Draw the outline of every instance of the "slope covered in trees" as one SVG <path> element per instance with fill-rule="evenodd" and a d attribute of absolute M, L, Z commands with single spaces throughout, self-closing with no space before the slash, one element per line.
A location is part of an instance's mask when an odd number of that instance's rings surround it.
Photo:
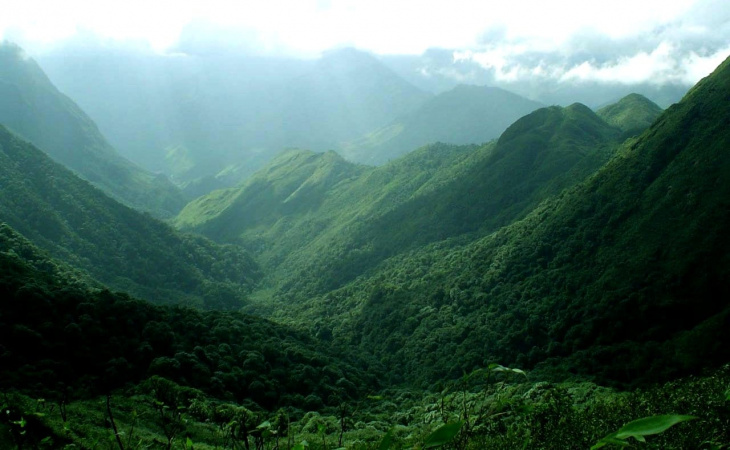
<path fill-rule="evenodd" d="M 608 123 L 622 129 L 627 137 L 639 134 L 651 125 L 661 114 L 663 110 L 653 102 L 642 95 L 636 94 L 630 94 L 619 101 L 599 109 L 596 113 Z"/>
<path fill-rule="evenodd" d="M 179 302 L 224 309 L 240 307 L 258 274 L 257 264 L 241 249 L 231 246 L 219 246 L 204 238 L 180 234 L 166 224 L 117 202 L 51 159 L 31 144 L 21 139 L 0 125 L 0 218 L 53 256 L 87 272 L 100 281 L 117 290 L 123 290 L 154 302 Z"/>
<path fill-rule="evenodd" d="M 70 99 L 57 90 L 37 64 L 15 45 L 5 42 L 0 45 L 0 122 L 36 145 L 58 162 L 63 164 L 113 197 L 126 204 L 166 218 L 178 212 L 185 202 L 182 193 L 166 178 L 145 171 L 122 157 L 107 142 L 91 119 Z"/>
<path fill-rule="evenodd" d="M 650 437 L 658 446 L 684 448 L 707 437 L 707 446 L 727 442 L 728 371 L 730 320 L 727 280 L 730 275 L 730 155 L 729 59 L 638 135 L 657 111 L 644 99 L 632 96 L 597 114 L 581 104 L 539 109 L 512 124 L 498 140 L 482 146 L 429 145 L 378 168 L 356 165 L 331 152 L 286 151 L 241 186 L 195 200 L 176 219 L 178 225 L 221 241 L 243 243 L 260 261 L 264 279 L 243 309 L 266 314 L 278 323 L 230 311 L 206 311 L 151 305 L 105 289 L 100 282 L 159 301 L 189 303 L 221 309 L 238 308 L 259 274 L 257 266 L 241 249 L 186 236 L 109 198 L 6 129 L 0 127 L 0 221 L 0 261 L 0 387 L 3 391 L 0 439 L 11 437 L 17 446 L 68 443 L 94 448 L 94 435 L 122 448 L 111 411 L 116 400 L 124 430 L 141 432 L 140 444 L 170 447 L 185 435 L 187 447 L 279 444 L 279 438 L 296 436 L 323 447 L 383 448 L 425 446 L 446 425 L 456 448 L 587 447 L 639 415 L 682 413 L 703 417 L 692 431 Z M 640 383 L 643 389 L 623 396 L 585 380 L 625 387 Z M 69 422 L 66 410 L 69 395 L 79 399 Z M 676 379 L 709 368 L 701 377 Z M 533 382 L 579 380 L 562 385 Z"/>
<path fill-rule="evenodd" d="M 271 409 L 282 405 L 318 409 L 334 395 L 341 400 L 357 397 L 378 384 L 373 372 L 368 374 L 334 355 L 327 346 L 302 333 L 263 319 L 232 312 L 203 312 L 194 309 L 157 306 L 97 287 L 91 287 L 63 264 L 57 263 L 5 224 L 0 225 L 0 333 L 2 371 L 0 375 L 0 390 L 17 389 L 40 395 L 79 397 L 103 394 L 125 386 L 133 386 L 154 375 L 161 376 L 178 384 L 200 390 L 215 398 L 237 401 L 250 407 Z"/>
<path fill-rule="evenodd" d="M 370 164 L 381 164 L 427 144 L 438 142 L 453 144 L 480 144 L 498 138 L 501 133 L 516 120 L 542 106 L 541 104 L 501 89 L 482 86 L 461 85 L 431 98 L 416 110 L 400 117 L 387 126 L 373 131 L 361 138 L 343 145 L 340 150 L 343 156 L 354 161 Z"/>
<path fill-rule="evenodd" d="M 604 163 L 618 144 L 620 130 L 607 124 L 586 107 L 576 104 L 567 108 L 555 107 L 537 110 L 514 123 L 498 141 L 478 147 L 434 144 L 380 167 L 355 166 L 330 153 L 322 155 L 300 152 L 284 153 L 240 188 L 215 192 L 190 203 L 175 220 L 178 227 L 202 233 L 216 241 L 240 243 L 258 255 L 269 277 L 269 283 L 287 295 L 294 293 L 300 300 L 339 287 L 394 255 L 429 243 L 462 236 L 468 239 L 488 233 L 524 216 L 542 200 L 583 179 Z"/>
<path fill-rule="evenodd" d="M 302 308 L 277 312 L 299 321 L 301 316 L 328 317 L 316 323 L 315 331 L 345 345 L 371 350 L 381 357 L 395 380 L 428 383 L 443 377 L 454 377 L 492 361 L 535 370 L 543 376 L 561 378 L 576 376 L 592 378 L 605 383 L 630 383 L 656 380 L 727 361 L 730 318 L 727 287 L 730 245 L 726 231 L 730 223 L 730 185 L 729 124 L 730 63 L 728 59 L 711 75 L 694 87 L 680 103 L 671 107 L 640 137 L 627 141 L 607 164 L 579 185 L 543 203 L 522 220 L 475 241 L 456 246 L 441 243 L 390 259 L 371 276 L 363 277 L 344 288 L 304 303 Z"/>

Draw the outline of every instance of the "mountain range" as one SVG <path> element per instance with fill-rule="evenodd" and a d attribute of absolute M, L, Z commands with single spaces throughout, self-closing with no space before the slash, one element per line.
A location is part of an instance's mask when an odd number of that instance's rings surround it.
<path fill-rule="evenodd" d="M 289 149 L 262 158 L 255 173 L 245 157 L 215 174 L 202 167 L 204 151 L 225 127 L 238 128 L 247 110 L 237 111 L 224 83 L 214 84 L 232 117 L 213 107 L 208 82 L 175 98 L 186 98 L 178 131 L 190 137 L 170 155 L 202 193 L 165 224 L 112 190 L 115 183 L 147 193 L 146 205 L 159 205 L 170 192 L 112 176 L 106 185 L 72 166 L 75 161 L 123 161 L 78 106 L 57 91 L 33 62 L 6 44 L 0 69 L 3 97 L 0 133 L 0 267 L 0 388 L 4 391 L 0 433 L 18 447 L 69 444 L 88 447 L 102 439 L 123 448 L 117 424 L 141 443 L 169 448 L 185 439 L 197 446 L 295 445 L 294 437 L 328 447 L 425 447 L 436 441 L 461 448 L 578 447 L 619 439 L 614 431 L 641 414 L 666 429 L 694 416 L 703 419 L 662 436 L 649 435 L 660 447 L 685 448 L 711 435 L 712 444 L 726 442 L 729 341 L 730 200 L 730 58 L 665 110 L 642 95 L 632 94 L 594 110 L 581 103 L 543 107 L 499 90 L 465 85 L 432 97 L 408 84 L 371 56 L 345 50 L 295 68 L 288 90 L 278 90 L 258 121 L 288 140 L 311 126 L 310 144 L 326 134 L 360 144 L 358 154 L 381 158 L 377 167 L 350 161 L 336 152 Z M 526 109 L 500 133 L 482 125 L 496 100 L 480 100 L 481 94 Z M 444 132 L 466 143 L 425 142 Z M 296 117 L 309 126 L 289 128 L 276 120 Z M 176 74 L 192 83 L 206 78 L 190 71 Z M 47 148 L 63 139 L 65 129 L 74 137 L 65 147 Z M 384 130 L 369 141 L 356 139 L 369 129 Z M 237 185 L 207 192 L 236 178 Z M 132 173 L 150 174 L 125 161 Z"/>

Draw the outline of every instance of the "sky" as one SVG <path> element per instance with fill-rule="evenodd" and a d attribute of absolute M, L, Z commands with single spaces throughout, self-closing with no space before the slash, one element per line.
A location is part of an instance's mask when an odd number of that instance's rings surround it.
<path fill-rule="evenodd" d="M 730 0 L 511 0 L 507 1 L 475 0 L 424 1 L 419 0 L 207 0 L 203 2 L 188 0 L 63 0 L 3 0 L 0 4 L 0 37 L 18 43 L 32 55 L 69 43 L 89 39 L 145 46 L 159 53 L 172 53 L 187 48 L 230 48 L 262 54 L 314 57 L 331 48 L 350 46 L 380 54 L 420 54 L 430 48 L 454 49 L 454 61 L 471 61 L 493 71 L 498 79 L 511 80 L 538 77 L 566 80 L 629 80 L 633 82 L 670 82 L 693 83 L 708 73 L 730 54 Z"/>

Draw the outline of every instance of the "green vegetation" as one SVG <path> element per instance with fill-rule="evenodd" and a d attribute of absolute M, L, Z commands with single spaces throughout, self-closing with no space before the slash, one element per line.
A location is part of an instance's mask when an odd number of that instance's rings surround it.
<path fill-rule="evenodd" d="M 526 215 L 543 200 L 584 179 L 609 159 L 618 145 L 619 130 L 608 125 L 585 106 L 574 105 L 567 108 L 553 107 L 531 113 L 513 124 L 498 141 L 481 146 L 430 145 L 381 167 L 357 166 L 346 162 L 332 153 L 318 154 L 293 150 L 281 155 L 239 188 L 215 192 L 194 201 L 181 212 L 175 222 L 182 229 L 201 233 L 216 241 L 239 243 L 257 256 L 267 276 L 264 286 L 277 292 L 258 301 L 251 311 L 260 313 L 271 309 L 273 301 L 290 306 L 276 309 L 283 315 L 297 315 L 289 308 L 307 304 L 311 298 L 341 287 L 391 257 L 430 243 L 451 239 L 466 241 L 488 234 Z"/>
<path fill-rule="evenodd" d="M 643 96 L 638 94 L 631 94 L 621 99 L 619 102 L 604 107 L 598 110 L 596 113 L 608 123 L 621 129 L 626 137 L 638 135 L 651 125 L 663 112 L 661 108 L 650 100 Z"/>
<path fill-rule="evenodd" d="M 274 311 L 275 317 L 301 324 L 345 347 L 374 352 L 387 367 L 393 383 L 409 382 L 426 388 L 441 379 L 453 378 L 491 361 L 532 370 L 547 379 L 586 378 L 602 383 L 626 385 L 665 379 L 705 366 L 726 363 L 730 310 L 725 284 L 730 268 L 727 237 L 730 164 L 726 150 L 730 136 L 724 124 L 730 120 L 730 111 L 722 98 L 730 89 L 730 63 L 725 63 L 711 76 L 694 88 L 681 103 L 672 107 L 639 138 L 626 142 L 612 159 L 582 183 L 541 204 L 526 217 L 484 237 L 464 243 L 445 241 L 395 256 L 340 289 L 303 299 L 291 291 L 288 308 Z M 500 141 L 512 135 L 509 129 Z"/>
<path fill-rule="evenodd" d="M 730 443 L 730 288 L 730 154 L 730 58 L 642 132 L 652 109 L 641 97 L 630 97 L 597 114 L 581 104 L 538 109 L 515 122 L 495 142 L 468 146 L 432 144 L 380 167 L 356 165 L 331 152 L 286 151 L 240 186 L 211 193 L 190 203 L 175 220 L 175 225 L 213 238 L 190 237 L 112 200 L 6 129 L 0 130 L 0 448 L 371 449 L 596 448 L 635 445 L 656 448 L 727 448 Z"/>
<path fill-rule="evenodd" d="M 219 399 L 271 409 L 281 405 L 315 408 L 331 402 L 333 394 L 343 401 L 353 398 L 376 386 L 376 372 L 366 373 L 342 360 L 328 356 L 327 346 L 304 334 L 266 320 L 233 312 L 203 311 L 178 307 L 161 307 L 87 284 L 72 271 L 55 262 L 3 224 L 3 246 L 0 255 L 0 298 L 0 340 L 2 344 L 0 389 L 17 389 L 46 397 L 61 394 L 79 398 L 108 393 L 114 389 L 137 384 L 152 375 L 162 376 L 175 383 L 197 389 Z"/>
<path fill-rule="evenodd" d="M 34 61 L 26 56 L 20 48 L 4 41 L 0 46 L 0 96 L 3 100 L 0 106 L 0 123 L 32 142 L 57 161 L 71 169 L 109 195 L 126 204 L 152 213 L 161 217 L 169 217 L 177 213 L 184 204 L 185 200 L 181 192 L 166 178 L 145 171 L 120 156 L 106 141 L 90 118 L 70 99 L 58 91 Z"/>
<path fill-rule="evenodd" d="M 39 150 L 0 126 L 0 219 L 55 257 L 87 272 L 97 280 L 115 289 L 122 290 L 157 303 L 183 303 L 218 309 L 237 309 L 242 306 L 250 289 L 259 276 L 257 264 L 245 253 L 235 246 L 218 246 L 206 239 L 177 233 L 168 225 L 118 203 L 52 160 Z"/>

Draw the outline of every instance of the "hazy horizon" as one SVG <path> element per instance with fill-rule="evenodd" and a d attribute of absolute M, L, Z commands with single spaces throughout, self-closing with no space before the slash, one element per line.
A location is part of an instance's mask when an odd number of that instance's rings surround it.
<path fill-rule="evenodd" d="M 427 8 L 413 1 L 373 2 L 311 0 L 299 2 L 278 1 L 255 5 L 240 5 L 232 1 L 190 2 L 93 2 L 73 1 L 56 4 L 28 0 L 7 2 L 0 18 L 0 39 L 15 42 L 35 58 L 53 52 L 77 52 L 87 48 L 120 48 L 163 55 L 233 53 L 261 56 L 314 59 L 331 49 L 352 47 L 379 55 L 422 55 L 432 48 L 450 51 L 452 63 L 469 62 L 488 72 L 498 84 L 537 79 L 563 83 L 576 82 L 674 84 L 691 85 L 708 74 L 730 53 L 730 8 L 725 8 L 722 0 L 628 1 L 593 3 L 575 1 L 561 2 L 560 6 L 529 0 L 487 5 L 468 1 L 430 4 Z"/>

